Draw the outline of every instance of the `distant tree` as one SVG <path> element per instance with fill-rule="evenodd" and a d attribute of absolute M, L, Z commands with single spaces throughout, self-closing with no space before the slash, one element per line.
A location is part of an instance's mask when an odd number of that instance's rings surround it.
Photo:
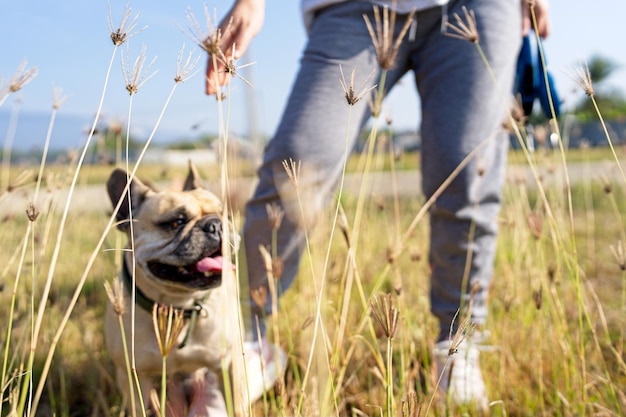
<path fill-rule="evenodd" d="M 95 149 L 96 162 L 103 164 L 112 164 L 116 161 L 122 161 L 126 154 L 126 149 L 128 146 L 128 150 L 131 160 L 142 145 L 130 135 L 127 142 L 127 136 L 122 124 L 118 121 L 114 120 L 109 120 L 104 122 L 97 128 L 94 145 Z"/>
<path fill-rule="evenodd" d="M 187 138 L 177 140 L 171 143 L 167 147 L 167 149 L 185 150 L 204 149 L 210 147 L 212 143 L 218 139 L 218 137 L 207 134 L 195 139 L 191 139 Z"/>
<path fill-rule="evenodd" d="M 616 88 L 608 86 L 606 82 L 619 66 L 619 65 L 609 58 L 596 54 L 591 57 L 587 63 L 591 80 L 593 84 L 594 92 L 594 98 L 602 115 L 605 120 L 613 120 L 625 118 L 626 113 L 626 98 L 623 92 Z M 599 117 L 589 97 L 585 96 L 573 107 L 573 112 L 581 122 L 595 120 Z"/>

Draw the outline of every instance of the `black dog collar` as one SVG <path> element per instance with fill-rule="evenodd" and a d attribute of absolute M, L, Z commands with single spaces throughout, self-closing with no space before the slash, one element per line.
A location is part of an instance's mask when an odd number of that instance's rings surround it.
<path fill-rule="evenodd" d="M 190 320 L 190 325 L 184 339 L 178 347 L 179 349 L 185 346 L 189 338 L 191 332 L 200 313 L 205 310 L 202 303 L 196 300 L 194 302 L 194 306 L 189 308 L 177 307 L 172 307 L 173 309 L 181 314 L 185 320 Z M 151 299 L 142 292 L 138 287 L 134 286 L 135 290 L 135 304 L 151 314 L 155 305 L 160 305 L 160 304 Z M 129 292 L 129 294 L 132 294 L 133 282 L 131 273 L 125 260 L 123 260 L 123 267 L 122 276 L 124 284 Z"/>

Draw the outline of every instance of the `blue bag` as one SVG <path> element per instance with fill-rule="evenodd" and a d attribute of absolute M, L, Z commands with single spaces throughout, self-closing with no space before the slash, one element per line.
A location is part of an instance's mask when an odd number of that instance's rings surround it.
<path fill-rule="evenodd" d="M 552 115 L 548 93 L 549 90 L 553 105 L 555 118 L 560 115 L 560 101 L 553 78 L 549 70 L 545 69 L 547 77 L 544 74 L 544 66 L 540 56 L 536 34 L 532 31 L 524 37 L 522 47 L 518 58 L 515 85 L 515 94 L 520 94 L 523 109 L 526 116 L 531 115 L 534 102 L 538 99 L 542 110 L 546 118 L 551 119 Z M 545 59 L 545 49 L 543 49 Z"/>

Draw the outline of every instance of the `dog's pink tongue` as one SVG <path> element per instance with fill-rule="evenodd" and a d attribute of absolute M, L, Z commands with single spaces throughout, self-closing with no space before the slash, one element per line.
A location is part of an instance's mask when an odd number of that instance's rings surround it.
<path fill-rule="evenodd" d="M 199 261 L 196 265 L 197 270 L 202 273 L 207 272 L 221 272 L 223 269 L 223 259 L 220 255 L 215 257 L 206 257 Z"/>

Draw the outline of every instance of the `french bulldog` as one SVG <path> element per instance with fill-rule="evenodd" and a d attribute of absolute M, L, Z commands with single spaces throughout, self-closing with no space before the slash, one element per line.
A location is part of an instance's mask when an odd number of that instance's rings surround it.
<path fill-rule="evenodd" d="M 137 390 L 133 378 L 129 381 L 127 358 L 134 352 L 135 368 L 143 403 L 154 411 L 156 401 L 150 402 L 151 391 L 159 392 L 162 370 L 162 355 L 157 341 L 153 317 L 154 306 L 170 306 L 182 314 L 184 326 L 167 357 L 168 397 L 171 407 L 182 404 L 175 415 L 214 416 L 226 416 L 226 411 L 221 382 L 222 371 L 228 363 L 230 340 L 224 306 L 226 294 L 221 284 L 223 268 L 233 268 L 222 256 L 224 228 L 221 202 L 215 195 L 202 187 L 196 168 L 191 163 L 182 191 L 159 190 L 135 178 L 127 188 L 128 173 L 121 169 L 114 169 L 107 183 L 108 194 L 114 208 L 122 200 L 117 215 L 117 227 L 127 234 L 129 243 L 123 257 L 123 268 L 118 277 L 124 288 L 123 336 L 119 321 L 119 312 L 110 304 L 105 316 L 105 338 L 108 351 L 115 365 L 117 384 L 125 399 L 130 399 L 131 385 Z M 139 397 L 135 395 L 136 415 L 141 415 Z M 124 337 L 129 353 L 124 352 Z M 134 318 L 130 306 L 134 301 Z"/>

